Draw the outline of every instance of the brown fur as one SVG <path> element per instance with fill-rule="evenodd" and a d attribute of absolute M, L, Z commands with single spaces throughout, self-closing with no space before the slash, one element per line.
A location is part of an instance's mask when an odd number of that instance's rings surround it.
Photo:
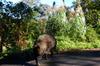
<path fill-rule="evenodd" d="M 37 66 L 38 64 L 38 56 L 42 56 L 42 58 L 45 54 L 45 59 L 46 59 L 48 54 L 53 54 L 53 49 L 54 49 L 56 45 L 55 41 L 56 42 L 54 37 L 50 35 L 46 34 L 42 34 L 44 35 L 40 35 L 36 41 L 34 47 L 33 46 L 34 50 L 33 49 L 34 53 Z"/>

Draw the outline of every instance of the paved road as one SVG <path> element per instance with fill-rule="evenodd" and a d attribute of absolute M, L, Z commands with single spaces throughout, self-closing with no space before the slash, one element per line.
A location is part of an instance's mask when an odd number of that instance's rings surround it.
<path fill-rule="evenodd" d="M 86 52 L 81 52 L 67 53 L 63 53 L 54 55 L 53 57 L 48 59 L 49 60 L 40 60 L 40 64 L 42 64 L 39 66 L 100 66 L 100 52 L 99 51 L 95 52 L 97 51 L 93 52 L 88 52 L 90 51 Z M 0 66 L 35 66 L 35 63 L 33 59 L 27 60 L 28 61 L 18 60 L 19 59 L 15 60 L 13 59 L 12 61 L 9 57 L 9 60 L 4 60 L 3 63 L 2 62 Z"/>

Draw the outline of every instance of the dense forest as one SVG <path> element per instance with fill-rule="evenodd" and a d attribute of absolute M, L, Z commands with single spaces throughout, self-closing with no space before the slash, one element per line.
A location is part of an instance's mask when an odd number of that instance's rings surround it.
<path fill-rule="evenodd" d="M 28 3 L 24 1 L 15 4 L 11 2 L 0 0 L 0 59 L 1 59 L 9 53 L 11 53 L 20 52 L 25 50 L 32 49 L 34 42 L 36 39 L 40 34 L 49 33 L 55 36 L 55 37 L 57 41 L 57 47 L 56 47 L 58 51 L 67 51 L 73 49 L 87 49 L 100 48 L 100 6 L 100 0 L 76 0 L 74 3 L 73 1 L 73 6 L 69 7 L 65 6 L 65 4 L 64 0 L 62 0 L 63 2 L 63 6 L 59 7 L 57 7 L 55 6 L 56 2 L 53 3 L 52 7 L 46 4 L 42 4 L 40 3 L 38 4 L 34 2 L 36 1 L 31 0 L 29 0 L 33 2 Z M 74 10 L 73 12 L 71 9 L 72 7 Z"/>

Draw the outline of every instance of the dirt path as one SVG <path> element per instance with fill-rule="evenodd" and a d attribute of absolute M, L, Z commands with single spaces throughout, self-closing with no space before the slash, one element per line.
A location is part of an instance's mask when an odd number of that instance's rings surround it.
<path fill-rule="evenodd" d="M 49 60 L 41 60 L 40 63 L 41 65 L 39 66 L 100 66 L 100 53 L 98 50 L 97 52 L 95 51 L 96 52 L 92 51 L 88 52 L 90 51 L 86 52 L 81 52 L 67 53 L 57 54 L 53 56 L 54 57 L 47 59 Z M 9 60 L 4 60 L 3 63 L 2 62 L 0 66 L 35 66 L 35 64 L 34 60 L 31 59 L 26 61 L 20 60 L 16 59 L 18 60 L 14 60 L 8 59 Z"/>

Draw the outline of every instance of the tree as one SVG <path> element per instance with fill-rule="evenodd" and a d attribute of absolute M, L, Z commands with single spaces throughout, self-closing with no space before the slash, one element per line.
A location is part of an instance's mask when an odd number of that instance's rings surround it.
<path fill-rule="evenodd" d="M 99 8 L 100 3 L 99 5 L 100 1 L 98 0 L 81 0 L 81 4 L 85 15 L 86 23 L 88 25 L 92 25 L 94 28 L 97 27 L 99 17 L 100 11 L 100 6 Z"/>
<path fill-rule="evenodd" d="M 6 2 L 0 2 L 4 5 L 0 5 L 0 11 L 1 9 L 0 14 L 2 17 L 0 19 L 0 29 L 1 27 L 0 35 L 1 41 L 0 48 L 2 53 L 2 46 L 6 46 L 7 49 L 13 49 L 11 47 L 17 46 L 16 45 L 17 41 L 19 41 L 22 35 L 23 32 L 23 35 L 27 34 L 27 28 L 28 30 L 27 26 L 29 21 L 30 23 L 30 20 L 32 17 L 31 18 L 32 14 L 32 10 L 29 6 L 22 2 L 21 2 L 17 4 L 13 4 L 12 2 L 8 2 L 4 1 Z"/>
<path fill-rule="evenodd" d="M 30 6 L 31 8 L 34 2 L 35 1 L 37 0 L 22 0 L 22 2 Z"/>

